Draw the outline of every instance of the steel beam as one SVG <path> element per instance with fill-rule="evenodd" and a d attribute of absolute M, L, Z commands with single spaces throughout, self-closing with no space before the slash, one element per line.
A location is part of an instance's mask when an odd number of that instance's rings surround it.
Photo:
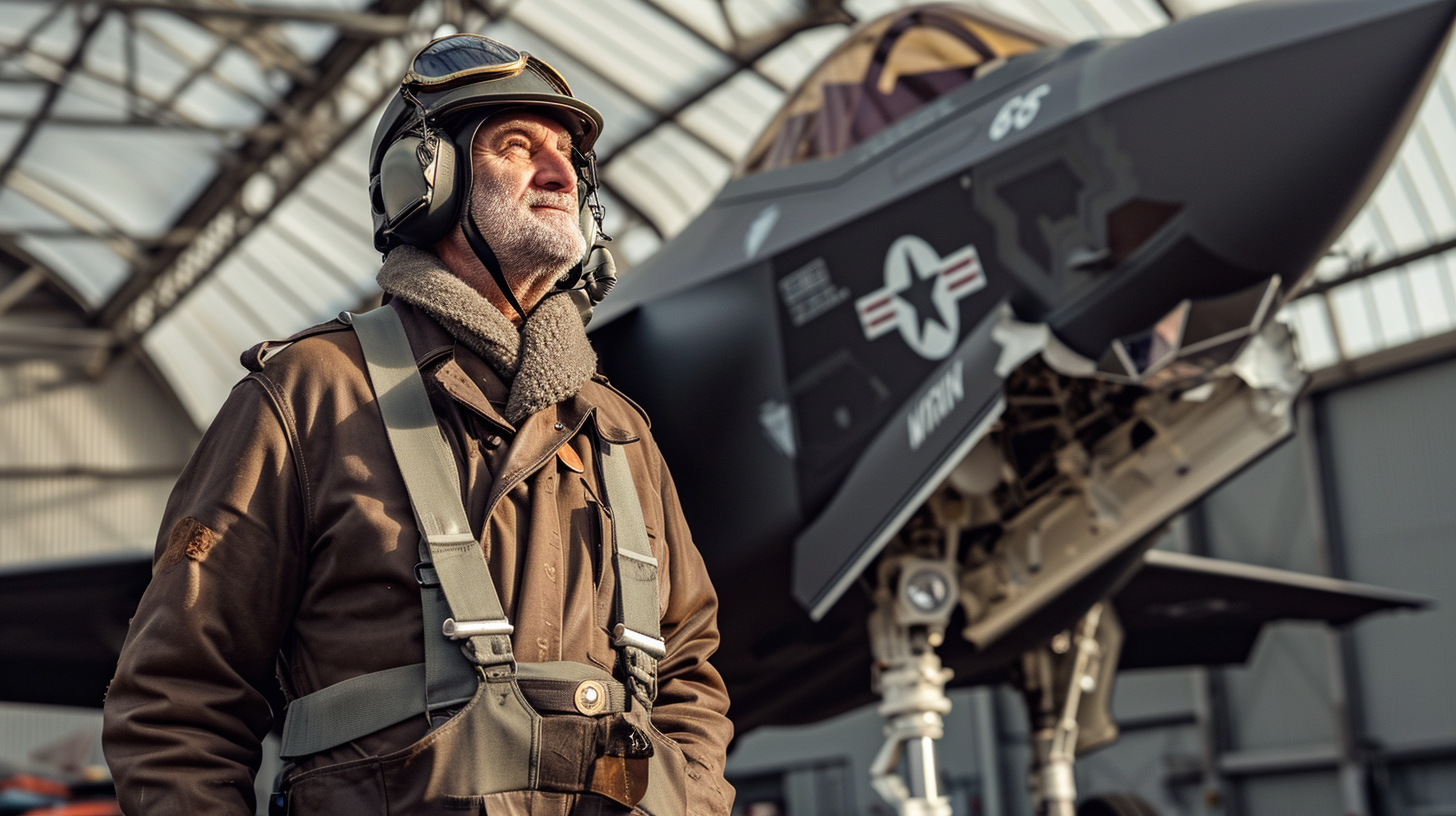
<path fill-rule="evenodd" d="M 328 25 L 351 37 L 380 39 L 405 35 L 411 29 L 408 13 L 355 12 L 336 9 L 300 7 L 273 4 L 265 5 L 226 4 L 197 0 L 108 0 L 106 5 L 115 8 L 138 10 L 165 10 L 190 18 L 228 18 L 259 22 L 296 22 Z"/>
<path fill-rule="evenodd" d="M 18 303 L 47 280 L 45 272 L 40 266 L 31 266 L 0 289 L 0 314 L 3 314 Z"/>
<path fill-rule="evenodd" d="M 1456 249 L 1456 236 L 1369 266 L 1358 264 L 1341 276 L 1332 279 L 1312 282 L 1297 293 L 1296 299 L 1323 294 L 1337 288 L 1426 258 L 1444 254 Z"/>
<path fill-rule="evenodd" d="M 274 138 L 255 138 L 237 152 L 237 160 L 223 167 L 209 186 L 175 226 L 196 229 L 196 238 L 186 246 L 161 250 L 104 305 L 98 322 L 115 330 L 122 345 L 132 344 L 196 285 L 319 164 L 365 119 L 372 116 L 398 82 L 397 48 L 392 41 L 366 41 L 344 37 L 317 63 L 318 81 L 296 87 L 281 103 L 286 116 L 267 123 L 281 126 Z M 421 0 L 377 0 L 370 13 L 394 16 L 408 15 L 421 5 Z M 244 201 L 244 187 L 250 183 L 272 189 L 267 204 L 248 207 Z M 430 20 L 418 20 L 414 29 L 421 43 L 433 28 Z"/>
<path fill-rule="evenodd" d="M 1330 667 L 1331 703 L 1334 715 L 1340 791 L 1347 816 L 1367 816 L 1370 812 L 1370 797 L 1367 789 L 1369 769 L 1363 753 L 1364 731 L 1361 685 L 1353 633 L 1345 629 L 1327 631 Z M 1324 572 L 1334 578 L 1350 578 L 1346 562 L 1341 524 L 1337 510 L 1341 505 L 1329 450 L 1328 425 L 1319 409 L 1321 403 L 1301 400 L 1298 421 L 1303 432 L 1299 436 L 1309 494 L 1311 524 Z"/>
<path fill-rule="evenodd" d="M 14 170 L 20 158 L 26 150 L 59 97 L 64 85 L 64 81 L 53 83 L 47 90 L 43 100 L 0 166 L 0 188 L 4 187 L 8 178 Z M 79 68 L 85 55 L 90 40 L 99 28 L 104 16 L 101 12 L 96 12 L 82 24 L 74 49 L 62 69 L 68 78 L 70 72 Z"/>
<path fill-rule="evenodd" d="M 1313 745 L 1294 747 L 1235 751 L 1226 753 L 1221 756 L 1219 765 L 1221 773 L 1226 776 L 1239 778 L 1300 773 L 1336 769 L 1340 761 L 1340 751 L 1336 745 Z"/>

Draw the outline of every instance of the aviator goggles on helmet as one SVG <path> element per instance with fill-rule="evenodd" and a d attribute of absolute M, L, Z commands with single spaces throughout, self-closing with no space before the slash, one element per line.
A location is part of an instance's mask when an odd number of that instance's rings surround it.
<path fill-rule="evenodd" d="M 441 90 L 466 80 L 483 81 L 519 75 L 528 65 L 562 94 L 571 95 L 570 87 L 560 73 L 543 61 L 482 35 L 465 33 L 446 36 L 430 41 L 415 55 L 402 82 L 403 87 L 429 91 Z"/>

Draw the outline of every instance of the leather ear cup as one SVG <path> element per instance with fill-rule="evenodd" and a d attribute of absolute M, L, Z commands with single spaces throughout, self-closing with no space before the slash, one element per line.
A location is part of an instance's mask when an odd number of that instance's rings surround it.
<path fill-rule="evenodd" d="M 578 186 L 578 194 L 582 200 L 579 210 L 579 222 L 581 231 L 585 240 L 584 250 L 580 263 L 583 267 L 587 264 L 596 245 L 598 234 L 598 226 L 589 204 L 589 199 Z"/>
<path fill-rule="evenodd" d="M 379 171 L 379 188 L 373 204 L 383 217 L 384 233 L 403 243 L 423 247 L 431 246 L 446 236 L 457 223 L 460 203 L 456 194 L 457 151 L 451 140 L 446 138 L 426 140 L 416 136 L 405 136 L 389 147 L 381 161 Z"/>

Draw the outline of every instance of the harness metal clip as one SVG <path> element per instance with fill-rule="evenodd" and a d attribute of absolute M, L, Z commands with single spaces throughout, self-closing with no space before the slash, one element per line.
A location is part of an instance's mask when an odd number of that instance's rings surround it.
<path fill-rule="evenodd" d="M 617 647 L 631 647 L 641 650 L 655 659 L 660 660 L 666 656 L 665 641 L 660 638 L 655 638 L 628 628 L 623 624 L 617 623 L 613 631 L 613 645 Z"/>
<path fill-rule="evenodd" d="M 452 618 L 447 618 L 443 623 L 442 631 L 445 637 L 454 640 L 461 640 L 479 636 L 502 635 L 511 635 L 514 630 L 513 626 L 506 620 L 464 621 L 457 622 Z"/>

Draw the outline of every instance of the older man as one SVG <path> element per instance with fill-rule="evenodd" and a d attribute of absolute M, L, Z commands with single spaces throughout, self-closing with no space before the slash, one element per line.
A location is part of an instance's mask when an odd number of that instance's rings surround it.
<path fill-rule="evenodd" d="M 376 246 L 388 253 L 377 280 L 390 298 L 382 309 L 325 324 L 243 354 L 248 370 L 205 436 L 169 499 L 152 582 L 134 619 L 106 705 L 105 748 L 127 814 L 251 813 L 260 742 L 274 720 L 263 691 L 279 680 L 289 700 L 281 752 L 288 761 L 271 807 L 293 814 L 430 813 L 458 810 L 495 814 L 728 813 L 733 795 L 721 774 L 731 733 L 723 684 L 708 660 L 717 646 L 716 598 L 681 514 L 672 481 L 639 408 L 597 376 L 582 317 L 610 284 L 585 272 L 599 225 L 592 151 L 602 121 L 549 66 L 483 36 L 459 35 L 434 41 L 418 54 L 376 134 L 370 167 Z"/>

